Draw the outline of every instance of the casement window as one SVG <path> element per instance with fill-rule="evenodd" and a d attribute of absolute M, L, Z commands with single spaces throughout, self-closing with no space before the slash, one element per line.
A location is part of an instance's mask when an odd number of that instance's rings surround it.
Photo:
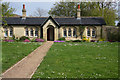
<path fill-rule="evenodd" d="M 63 36 L 66 37 L 67 35 L 67 30 L 65 28 L 63 31 Z"/>
<path fill-rule="evenodd" d="M 73 32 L 73 36 L 76 37 L 76 29 L 74 28 Z"/>
<path fill-rule="evenodd" d="M 90 29 L 88 27 L 87 32 L 87 36 L 90 37 Z"/>
<path fill-rule="evenodd" d="M 14 29 L 10 28 L 10 37 L 14 36 L 13 35 L 13 30 Z"/>
<path fill-rule="evenodd" d="M 26 36 L 29 36 L 29 32 L 27 27 L 26 30 Z"/>
<path fill-rule="evenodd" d="M 92 29 L 92 37 L 95 37 L 95 29 Z"/>
<path fill-rule="evenodd" d="M 38 28 L 36 28 L 35 31 L 35 35 L 37 38 L 38 34 Z"/>
<path fill-rule="evenodd" d="M 33 35 L 33 29 L 31 27 L 30 33 L 32 37 Z"/>
<path fill-rule="evenodd" d="M 8 31 L 6 27 L 4 30 L 4 37 L 8 37 Z"/>
<path fill-rule="evenodd" d="M 71 36 L 71 29 L 69 28 L 68 32 L 68 36 Z"/>

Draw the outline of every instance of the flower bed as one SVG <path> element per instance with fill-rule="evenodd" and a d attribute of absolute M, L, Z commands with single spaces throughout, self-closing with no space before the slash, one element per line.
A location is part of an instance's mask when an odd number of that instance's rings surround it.
<path fill-rule="evenodd" d="M 35 42 L 44 42 L 44 40 L 39 38 L 37 38 L 36 37 Z"/>
<path fill-rule="evenodd" d="M 66 42 L 64 41 L 53 41 L 56 42 Z"/>
<path fill-rule="evenodd" d="M 30 40 L 26 39 L 25 38 L 24 42 L 30 42 Z"/>
<path fill-rule="evenodd" d="M 7 42 L 14 42 L 14 40 L 10 40 L 7 39 L 3 41 Z"/>

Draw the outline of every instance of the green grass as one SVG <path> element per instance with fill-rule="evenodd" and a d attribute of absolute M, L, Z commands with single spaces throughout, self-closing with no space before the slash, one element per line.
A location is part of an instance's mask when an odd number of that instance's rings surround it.
<path fill-rule="evenodd" d="M 118 43 L 109 43 L 105 42 L 101 43 L 86 43 L 82 42 L 78 43 L 69 43 L 65 42 L 67 43 L 54 43 L 54 44 L 49 51 L 43 61 L 38 68 L 35 73 L 32 77 L 35 78 L 70 78 L 117 78 L 118 76 Z"/>
<path fill-rule="evenodd" d="M 42 44 L 40 43 L 32 43 L 18 42 L 2 42 L 2 72 L 3 72 L 19 61 L 30 53 Z"/>

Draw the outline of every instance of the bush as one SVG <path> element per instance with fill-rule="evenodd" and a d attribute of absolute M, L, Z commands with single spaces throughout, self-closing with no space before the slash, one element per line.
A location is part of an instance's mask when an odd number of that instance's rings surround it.
<path fill-rule="evenodd" d="M 26 39 L 25 38 L 24 42 L 30 42 L 30 40 Z"/>
<path fill-rule="evenodd" d="M 95 40 L 91 40 L 91 42 L 95 42 Z"/>
<path fill-rule="evenodd" d="M 22 36 L 21 38 L 20 36 L 20 41 L 23 41 L 27 39 L 30 40 L 28 37 L 24 36 Z"/>
<path fill-rule="evenodd" d="M 63 37 L 61 38 L 57 39 L 60 41 L 65 41 L 65 37 Z"/>
<path fill-rule="evenodd" d="M 81 42 L 81 40 L 74 40 L 71 42 Z"/>
<path fill-rule="evenodd" d="M 99 39 L 99 41 L 105 41 L 105 39 L 101 39 L 103 38 Z"/>
<path fill-rule="evenodd" d="M 36 38 L 35 41 L 38 42 L 44 42 L 44 40 L 39 38 Z"/>
<path fill-rule="evenodd" d="M 31 41 L 31 42 L 35 42 L 36 37 L 35 39 L 34 37 Z"/>

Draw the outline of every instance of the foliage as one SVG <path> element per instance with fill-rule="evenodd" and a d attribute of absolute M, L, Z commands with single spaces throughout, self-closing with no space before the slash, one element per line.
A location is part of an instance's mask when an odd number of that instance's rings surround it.
<path fill-rule="evenodd" d="M 7 23 L 5 19 L 3 18 L 5 17 L 14 16 L 13 12 L 14 13 L 15 12 L 15 8 L 13 8 L 11 7 L 9 2 L 6 2 L 2 3 L 2 21 L 4 22 L 4 26 L 7 26 Z M 1 11 L 0 10 L 0 12 L 1 12 Z"/>
<path fill-rule="evenodd" d="M 2 17 L 7 17 L 15 15 L 12 13 L 15 12 L 15 8 L 13 8 L 9 5 L 11 4 L 7 2 L 3 2 L 5 3 L 2 3 Z"/>
<path fill-rule="evenodd" d="M 65 41 L 65 37 L 61 37 L 63 38 L 59 38 L 58 40 L 63 41 Z"/>
<path fill-rule="evenodd" d="M 30 40 L 29 37 L 23 36 L 21 38 L 20 36 L 20 41 L 24 41 L 26 39 Z"/>
<path fill-rule="evenodd" d="M 70 43 L 64 42 L 66 43 L 56 43 L 52 45 L 52 46 L 45 57 L 44 58 L 44 59 L 32 77 L 35 78 L 85 78 L 105 78 L 118 78 L 118 43 L 114 42 L 116 43 L 102 42 L 104 43 L 83 43 L 85 42 L 79 43 Z"/>
<path fill-rule="evenodd" d="M 74 40 L 71 42 L 81 42 L 81 40 Z"/>
<path fill-rule="evenodd" d="M 13 65 L 15 64 L 23 58 L 33 51 L 42 44 L 38 43 L 31 43 L 17 42 L 7 43 L 9 42 L 2 42 L 2 72 L 3 72 L 9 68 Z"/>
<path fill-rule="evenodd" d="M 80 3 L 81 11 L 81 16 L 92 16 L 97 17 L 99 16 L 104 17 L 105 20 L 107 25 L 115 25 L 115 23 L 116 17 L 117 17 L 115 8 L 117 3 L 113 2 L 82 2 Z M 55 6 L 49 10 L 49 14 L 53 16 L 66 17 L 76 17 L 77 9 L 77 4 L 79 3 L 73 2 L 57 2 L 53 5 Z"/>

